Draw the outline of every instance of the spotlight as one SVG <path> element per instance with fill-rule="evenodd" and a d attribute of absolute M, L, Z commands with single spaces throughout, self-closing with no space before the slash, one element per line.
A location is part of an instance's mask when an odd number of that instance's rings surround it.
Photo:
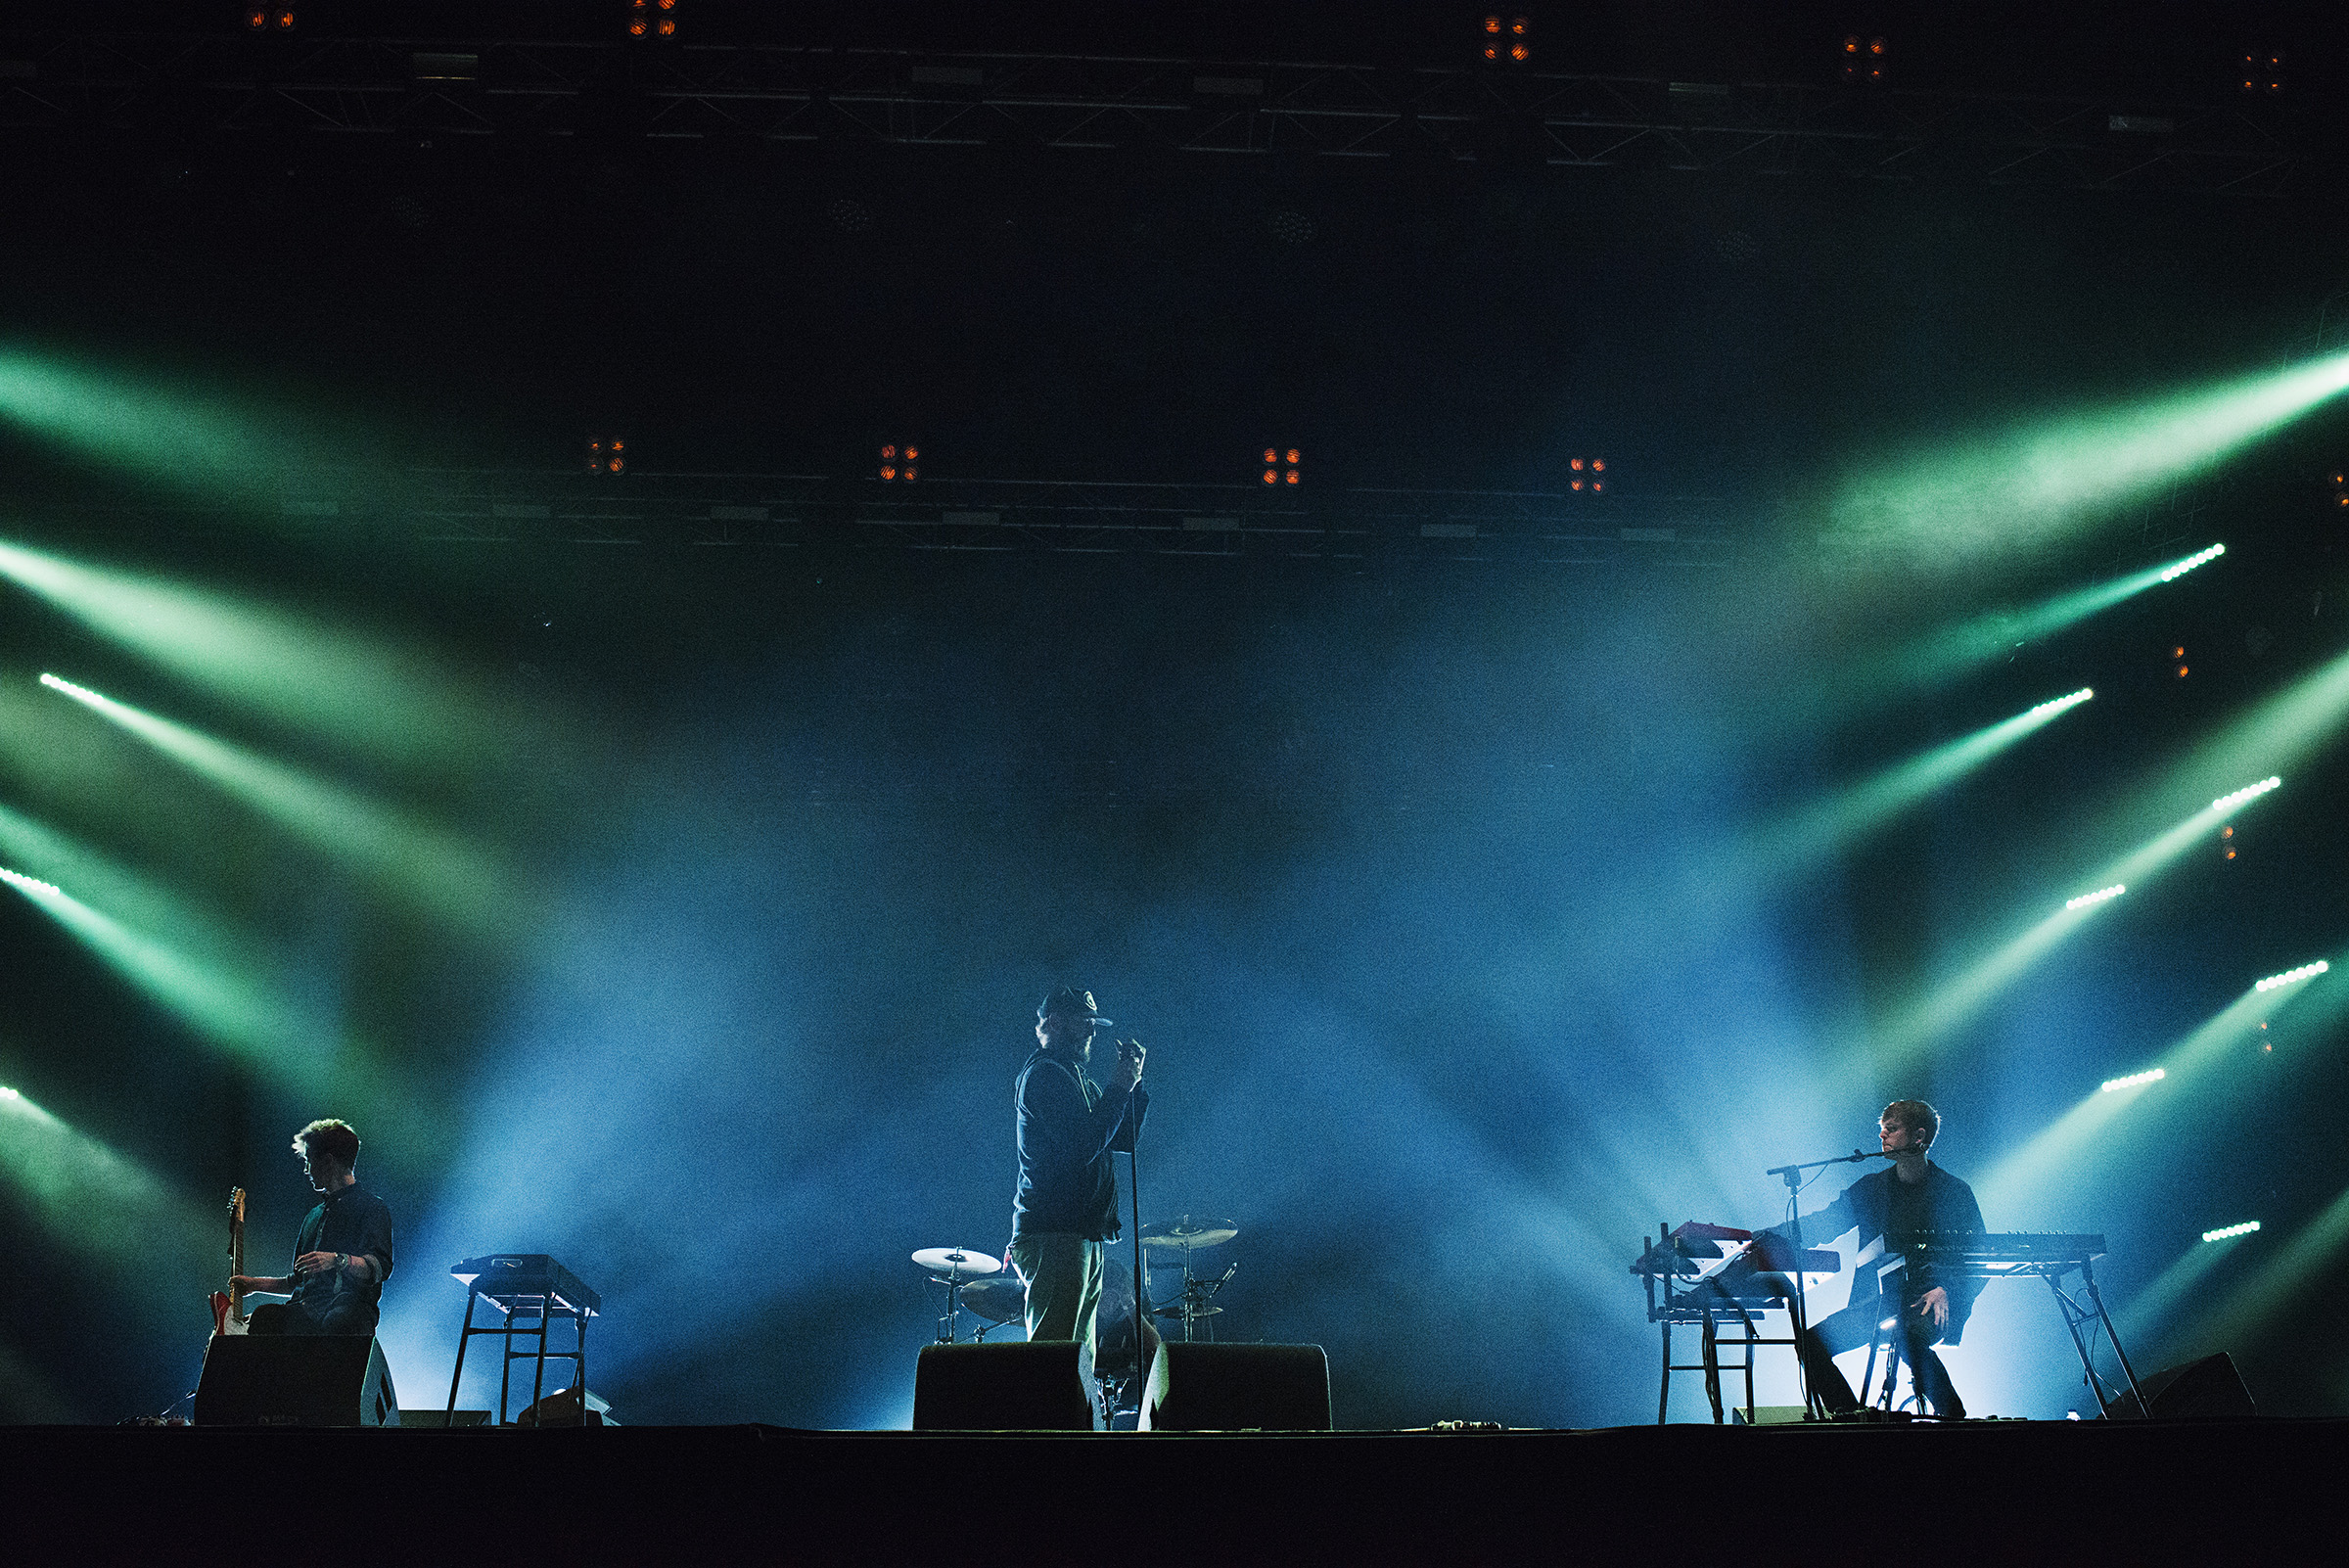
<path fill-rule="evenodd" d="M 2280 94 L 2284 89 L 2281 54 L 2255 50 L 2241 57 L 2238 78 L 2241 92 L 2259 94 Z"/>
<path fill-rule="evenodd" d="M 1880 84 L 1883 80 L 1888 48 L 1886 39 L 1881 36 L 1865 37 L 1854 34 L 1843 38 L 1839 51 L 1841 79 L 1847 83 Z"/>
<path fill-rule="evenodd" d="M 2212 804 L 2212 809 L 2224 812 L 2235 806 L 2259 797 L 2279 787 L 2280 783 L 2280 777 L 2272 776 L 2264 780 L 2217 799 Z"/>
<path fill-rule="evenodd" d="M 2073 898 L 2066 901 L 2065 908 L 2070 911 L 2107 901 L 2124 894 L 2127 888 L 2122 884 L 2116 884 Z"/>
<path fill-rule="evenodd" d="M 57 886 L 0 866 L 0 881 L 29 895 L 55 898 L 63 896 Z"/>
<path fill-rule="evenodd" d="M 2167 1072 L 2159 1068 L 2149 1070 L 2106 1081 L 2101 1085 L 2100 1091 L 2109 1092 L 2164 1080 Z"/>
<path fill-rule="evenodd" d="M 2093 699 L 2095 694 L 2092 688 L 2083 688 L 2072 693 L 2038 705 L 2028 711 L 2027 716 L 2052 716 Z"/>
<path fill-rule="evenodd" d="M 902 482 L 913 483 L 918 481 L 919 448 L 911 443 L 888 442 L 880 447 L 881 465 L 877 476 L 885 483 Z"/>
<path fill-rule="evenodd" d="M 2259 1231 L 2262 1225 L 2256 1221 L 2251 1221 L 2207 1231 L 2201 1233 L 2201 1240 L 2206 1243 L 2221 1241 Z"/>
<path fill-rule="evenodd" d="M 1301 483 L 1302 450 L 1298 447 L 1267 447 L 1262 450 L 1263 473 L 1261 482 L 1267 485 L 1283 483 L 1294 485 Z"/>
<path fill-rule="evenodd" d="M 2265 992 L 2326 973 L 2329 968 L 2328 962 L 2321 960 L 2257 982 L 2254 988 L 2255 992 Z"/>
<path fill-rule="evenodd" d="M 2164 570 L 2160 576 L 2160 581 L 2168 582 L 2227 553 L 2224 543 L 2217 543 L 2194 554 Z"/>
<path fill-rule="evenodd" d="M 648 38 L 672 39 L 677 35 L 679 0 L 628 0 L 626 31 L 631 38 L 642 39 Z"/>
<path fill-rule="evenodd" d="M 250 30 L 260 31 L 267 27 L 269 21 L 269 12 L 264 7 L 249 7 L 244 14 L 245 23 Z"/>
<path fill-rule="evenodd" d="M 626 462 L 624 441 L 618 438 L 591 438 L 587 444 L 587 471 L 592 475 L 618 475 L 624 471 Z"/>

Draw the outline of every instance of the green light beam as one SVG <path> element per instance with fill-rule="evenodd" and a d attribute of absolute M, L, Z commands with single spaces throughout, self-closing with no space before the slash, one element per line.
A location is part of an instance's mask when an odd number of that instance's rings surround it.
<path fill-rule="evenodd" d="M 1826 502 L 1830 538 L 1859 544 L 1879 541 L 1897 546 L 1927 564 L 1958 568 L 1990 551 L 2027 548 L 2087 525 L 2167 484 L 2206 471 L 2283 424 L 2349 389 L 2349 350 L 2282 370 L 2244 377 L 2228 384 L 1992 432 L 1977 432 L 1873 465 L 1842 480 Z"/>
<path fill-rule="evenodd" d="M 2072 901 L 2014 938 L 1901 1014 L 1876 1034 L 1872 1054 L 1887 1070 L 1905 1070 L 1932 1043 L 1968 1021 L 2018 977 L 2102 908 L 2108 907 L 2118 898 L 2102 898 Z M 2280 782 L 2273 777 L 2219 799 L 2083 881 L 2086 887 L 2100 893 L 2112 887 L 2135 888 L 2163 870 L 2248 802 L 2273 791 Z"/>
<path fill-rule="evenodd" d="M 0 804 L 0 855 L 51 883 L 71 883 L 104 907 L 117 911 L 132 924 L 150 930 L 165 930 L 202 939 L 189 944 L 211 953 L 236 951 L 242 943 L 183 899 L 39 821 Z"/>
<path fill-rule="evenodd" d="M 455 672 L 435 668 L 421 656 L 235 596 L 100 569 L 0 540 L 0 574 L 175 674 L 193 679 L 288 723 L 327 734 L 375 756 L 409 763 L 454 758 L 470 762 L 496 759 L 507 751 L 521 715 L 495 715 L 470 700 Z"/>
<path fill-rule="evenodd" d="M 2194 791 L 2222 788 L 2226 780 L 2253 768 L 2278 772 L 2294 766 L 2331 738 L 2349 715 L 2349 653 L 2344 653 L 2257 706 L 2195 748 L 2172 774 L 2180 785 Z"/>
<path fill-rule="evenodd" d="M 321 1100 L 407 1110 L 410 1098 L 374 1066 L 373 1052 L 341 1040 L 337 1032 L 298 1012 L 231 964 L 202 960 L 130 926 L 49 883 L 0 866 L 0 883 L 15 889 L 72 935 L 135 990 L 189 1025 L 201 1036 L 269 1078 Z"/>
<path fill-rule="evenodd" d="M 176 393 L 136 379 L 17 349 L 0 349 L 0 418 L 85 455 L 186 489 L 249 492 L 278 484 L 292 472 L 317 464 L 292 418 L 255 408 L 240 414 L 219 396 Z"/>
<path fill-rule="evenodd" d="M 519 912 L 495 867 L 469 847 L 435 829 L 411 821 L 349 791 L 165 718 L 141 711 L 48 672 L 39 681 L 148 742 L 323 853 L 404 893 L 419 908 L 484 935 L 511 934 Z"/>
<path fill-rule="evenodd" d="M 2050 1193 L 2084 1189 L 2083 1162 L 2109 1163 L 2115 1154 L 2111 1133 L 2124 1115 L 2153 1095 L 2177 1104 L 2197 1074 L 2222 1058 L 2274 1013 L 2280 999 L 2252 989 L 2167 1049 L 2157 1062 L 2162 1078 L 2088 1094 L 2065 1115 L 1997 1163 L 1975 1182 L 1978 1197 L 2019 1226 L 2050 1220 L 2044 1209 Z M 2080 1217 L 2065 1216 L 2065 1224 Z"/>
<path fill-rule="evenodd" d="M 184 1270 L 207 1268 L 212 1237 L 225 1242 L 225 1223 L 166 1187 L 141 1166 L 74 1129 L 14 1088 L 0 1088 L 0 1171 L 47 1233 L 88 1261 L 117 1268 L 133 1278 L 166 1258 Z M 223 1255 L 217 1271 L 224 1280 L 227 1271 Z"/>
<path fill-rule="evenodd" d="M 1778 862 L 1798 864 L 1863 837 L 1940 789 L 1977 769 L 2026 736 L 2094 697 L 2093 689 L 2084 688 L 1925 752 L 1825 801 L 1767 836 L 1768 855 Z"/>
<path fill-rule="evenodd" d="M 2162 583 L 2169 582 L 2225 553 L 2225 544 L 2215 544 L 2195 554 L 2091 586 L 2067 591 L 2027 610 L 1988 615 L 1937 633 L 1892 661 L 1886 684 L 1895 691 L 1937 687 L 2007 655 L 2016 647 L 2051 635 Z"/>
<path fill-rule="evenodd" d="M 2345 1190 L 2212 1313 L 2196 1328 L 2194 1343 L 2234 1347 L 2245 1343 L 2281 1315 L 2304 1308 L 2311 1279 L 2327 1266 L 2349 1238 L 2349 1190 Z"/>
<path fill-rule="evenodd" d="M 2237 1236 L 2214 1242 L 2198 1242 L 2184 1252 L 2115 1316 L 2124 1343 L 2141 1339 L 2167 1324 L 2182 1306 L 2199 1291 L 2210 1272 L 2226 1258 L 2240 1249 L 2247 1237 Z"/>

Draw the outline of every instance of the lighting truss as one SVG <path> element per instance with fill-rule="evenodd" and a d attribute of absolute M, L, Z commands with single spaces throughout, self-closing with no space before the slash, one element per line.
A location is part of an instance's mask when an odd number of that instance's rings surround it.
<path fill-rule="evenodd" d="M 652 138 L 750 137 L 778 142 L 836 140 L 941 146 L 993 145 L 1480 161 L 1497 158 L 1539 165 L 2025 184 L 2073 188 L 2286 193 L 2302 153 L 2298 123 L 2255 103 L 2205 106 L 1881 89 L 1859 95 L 1827 86 L 1682 82 L 1625 76 L 1452 69 L 687 44 L 632 54 L 633 82 L 648 111 L 641 133 Z M 165 107 L 183 129 L 450 134 L 576 133 L 596 83 L 608 79 L 624 42 L 537 42 L 287 37 L 265 71 L 243 38 L 216 34 L 115 36 L 66 32 L 25 36 L 11 48 L 31 70 L 0 83 L 0 128 L 69 130 L 136 123 Z M 426 63 L 453 59 L 472 62 L 454 76 Z"/>

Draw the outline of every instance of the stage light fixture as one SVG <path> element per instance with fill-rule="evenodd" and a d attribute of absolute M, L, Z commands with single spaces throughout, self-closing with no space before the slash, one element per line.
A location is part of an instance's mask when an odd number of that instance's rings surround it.
<path fill-rule="evenodd" d="M 2165 1069 L 2156 1068 L 2106 1081 L 2100 1086 L 2100 1092 L 2111 1092 L 2151 1083 L 2163 1081 L 2167 1077 Z"/>
<path fill-rule="evenodd" d="M 1885 67 L 1889 51 L 1886 39 L 1881 36 L 1864 37 L 1852 33 L 1844 37 L 1839 51 L 1841 79 L 1847 83 L 1880 84 L 1884 79 Z"/>
<path fill-rule="evenodd" d="M 2223 813 L 2235 806 L 2264 795 L 2280 786 L 2280 779 L 2276 775 L 2214 800 L 2210 808 Z"/>
<path fill-rule="evenodd" d="M 2258 981 L 2255 985 L 2255 991 L 2261 992 L 2271 992 L 2328 972 L 2329 966 L 2327 961 L 2321 960 Z"/>
<path fill-rule="evenodd" d="M 2202 1232 L 2201 1240 L 2206 1243 L 2222 1241 L 2257 1232 L 2262 1228 L 2258 1221 L 2250 1221 Z"/>
<path fill-rule="evenodd" d="M 61 897 L 61 891 L 57 886 L 0 866 L 0 881 L 30 896 L 52 898 Z"/>
<path fill-rule="evenodd" d="M 1294 446 L 1284 448 L 1268 446 L 1262 450 L 1262 483 L 1267 485 L 1283 483 L 1293 485 L 1301 484 L 1302 449 Z"/>
<path fill-rule="evenodd" d="M 679 0 L 628 0 L 626 32 L 632 39 L 672 39 L 677 35 Z"/>
<path fill-rule="evenodd" d="M 2225 554 L 2227 549 L 2224 543 L 2216 543 L 2163 570 L 2158 580 L 2162 582 L 2169 582 Z"/>
<path fill-rule="evenodd" d="M 269 24 L 270 15 L 265 7 L 249 7 L 245 13 L 245 23 L 249 29 L 255 32 L 265 30 Z"/>
<path fill-rule="evenodd" d="M 627 460 L 625 441 L 618 438 L 591 438 L 587 444 L 587 470 L 591 475 L 606 476 L 617 476 L 625 470 Z"/>
<path fill-rule="evenodd" d="M 2075 897 L 2066 901 L 2065 907 L 2068 911 L 2107 901 L 2124 894 L 2127 888 L 2122 884 L 2114 884 L 2091 893 Z"/>
<path fill-rule="evenodd" d="M 878 477 L 885 483 L 913 483 L 919 481 L 917 461 L 920 454 L 918 446 L 908 443 L 887 442 L 879 448 L 880 462 Z"/>
<path fill-rule="evenodd" d="M 2252 50 L 2241 57 L 2239 78 L 2241 92 L 2266 95 L 2280 94 L 2284 89 L 2282 56 L 2279 53 Z"/>

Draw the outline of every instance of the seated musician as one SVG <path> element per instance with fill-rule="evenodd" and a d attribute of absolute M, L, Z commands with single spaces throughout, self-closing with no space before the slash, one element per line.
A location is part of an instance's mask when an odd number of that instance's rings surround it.
<path fill-rule="evenodd" d="M 1876 1263 L 1864 1263 L 1856 1269 L 1848 1306 L 1812 1325 L 1800 1349 L 1812 1390 L 1833 1414 L 1857 1410 L 1860 1404 L 1831 1357 L 1867 1344 L 1886 1320 L 1898 1318 L 1902 1352 L 1924 1402 L 1938 1418 L 1962 1419 L 1965 1409 L 1932 1345 L 1958 1343 L 1983 1280 L 1961 1275 L 1939 1277 L 1929 1266 L 1903 1271 L 1880 1270 Z M 1857 1228 L 1863 1255 L 1881 1240 L 1886 1248 L 1885 1264 L 1897 1258 L 1898 1237 L 1919 1231 L 1981 1233 L 1986 1228 L 1971 1186 L 1927 1159 L 1942 1119 L 1923 1100 L 1904 1099 L 1885 1106 L 1879 1121 L 1880 1147 L 1894 1166 L 1860 1177 L 1824 1210 L 1802 1221 L 1803 1244 L 1820 1247 Z M 1880 1272 L 1896 1283 L 1900 1295 L 1887 1300 Z M 1788 1237 L 1792 1225 L 1779 1225 L 1762 1233 Z"/>
<path fill-rule="evenodd" d="M 251 1315 L 251 1332 L 257 1335 L 372 1335 L 377 1324 L 383 1284 L 392 1267 L 392 1227 L 389 1209 L 382 1200 L 357 1184 L 353 1171 L 361 1142 L 353 1130 L 342 1121 L 329 1119 L 311 1122 L 296 1135 L 294 1146 L 321 1202 L 308 1213 L 298 1234 L 294 1271 L 286 1276 L 238 1276 L 231 1282 L 248 1291 L 292 1294 L 289 1303 L 258 1308 Z"/>

